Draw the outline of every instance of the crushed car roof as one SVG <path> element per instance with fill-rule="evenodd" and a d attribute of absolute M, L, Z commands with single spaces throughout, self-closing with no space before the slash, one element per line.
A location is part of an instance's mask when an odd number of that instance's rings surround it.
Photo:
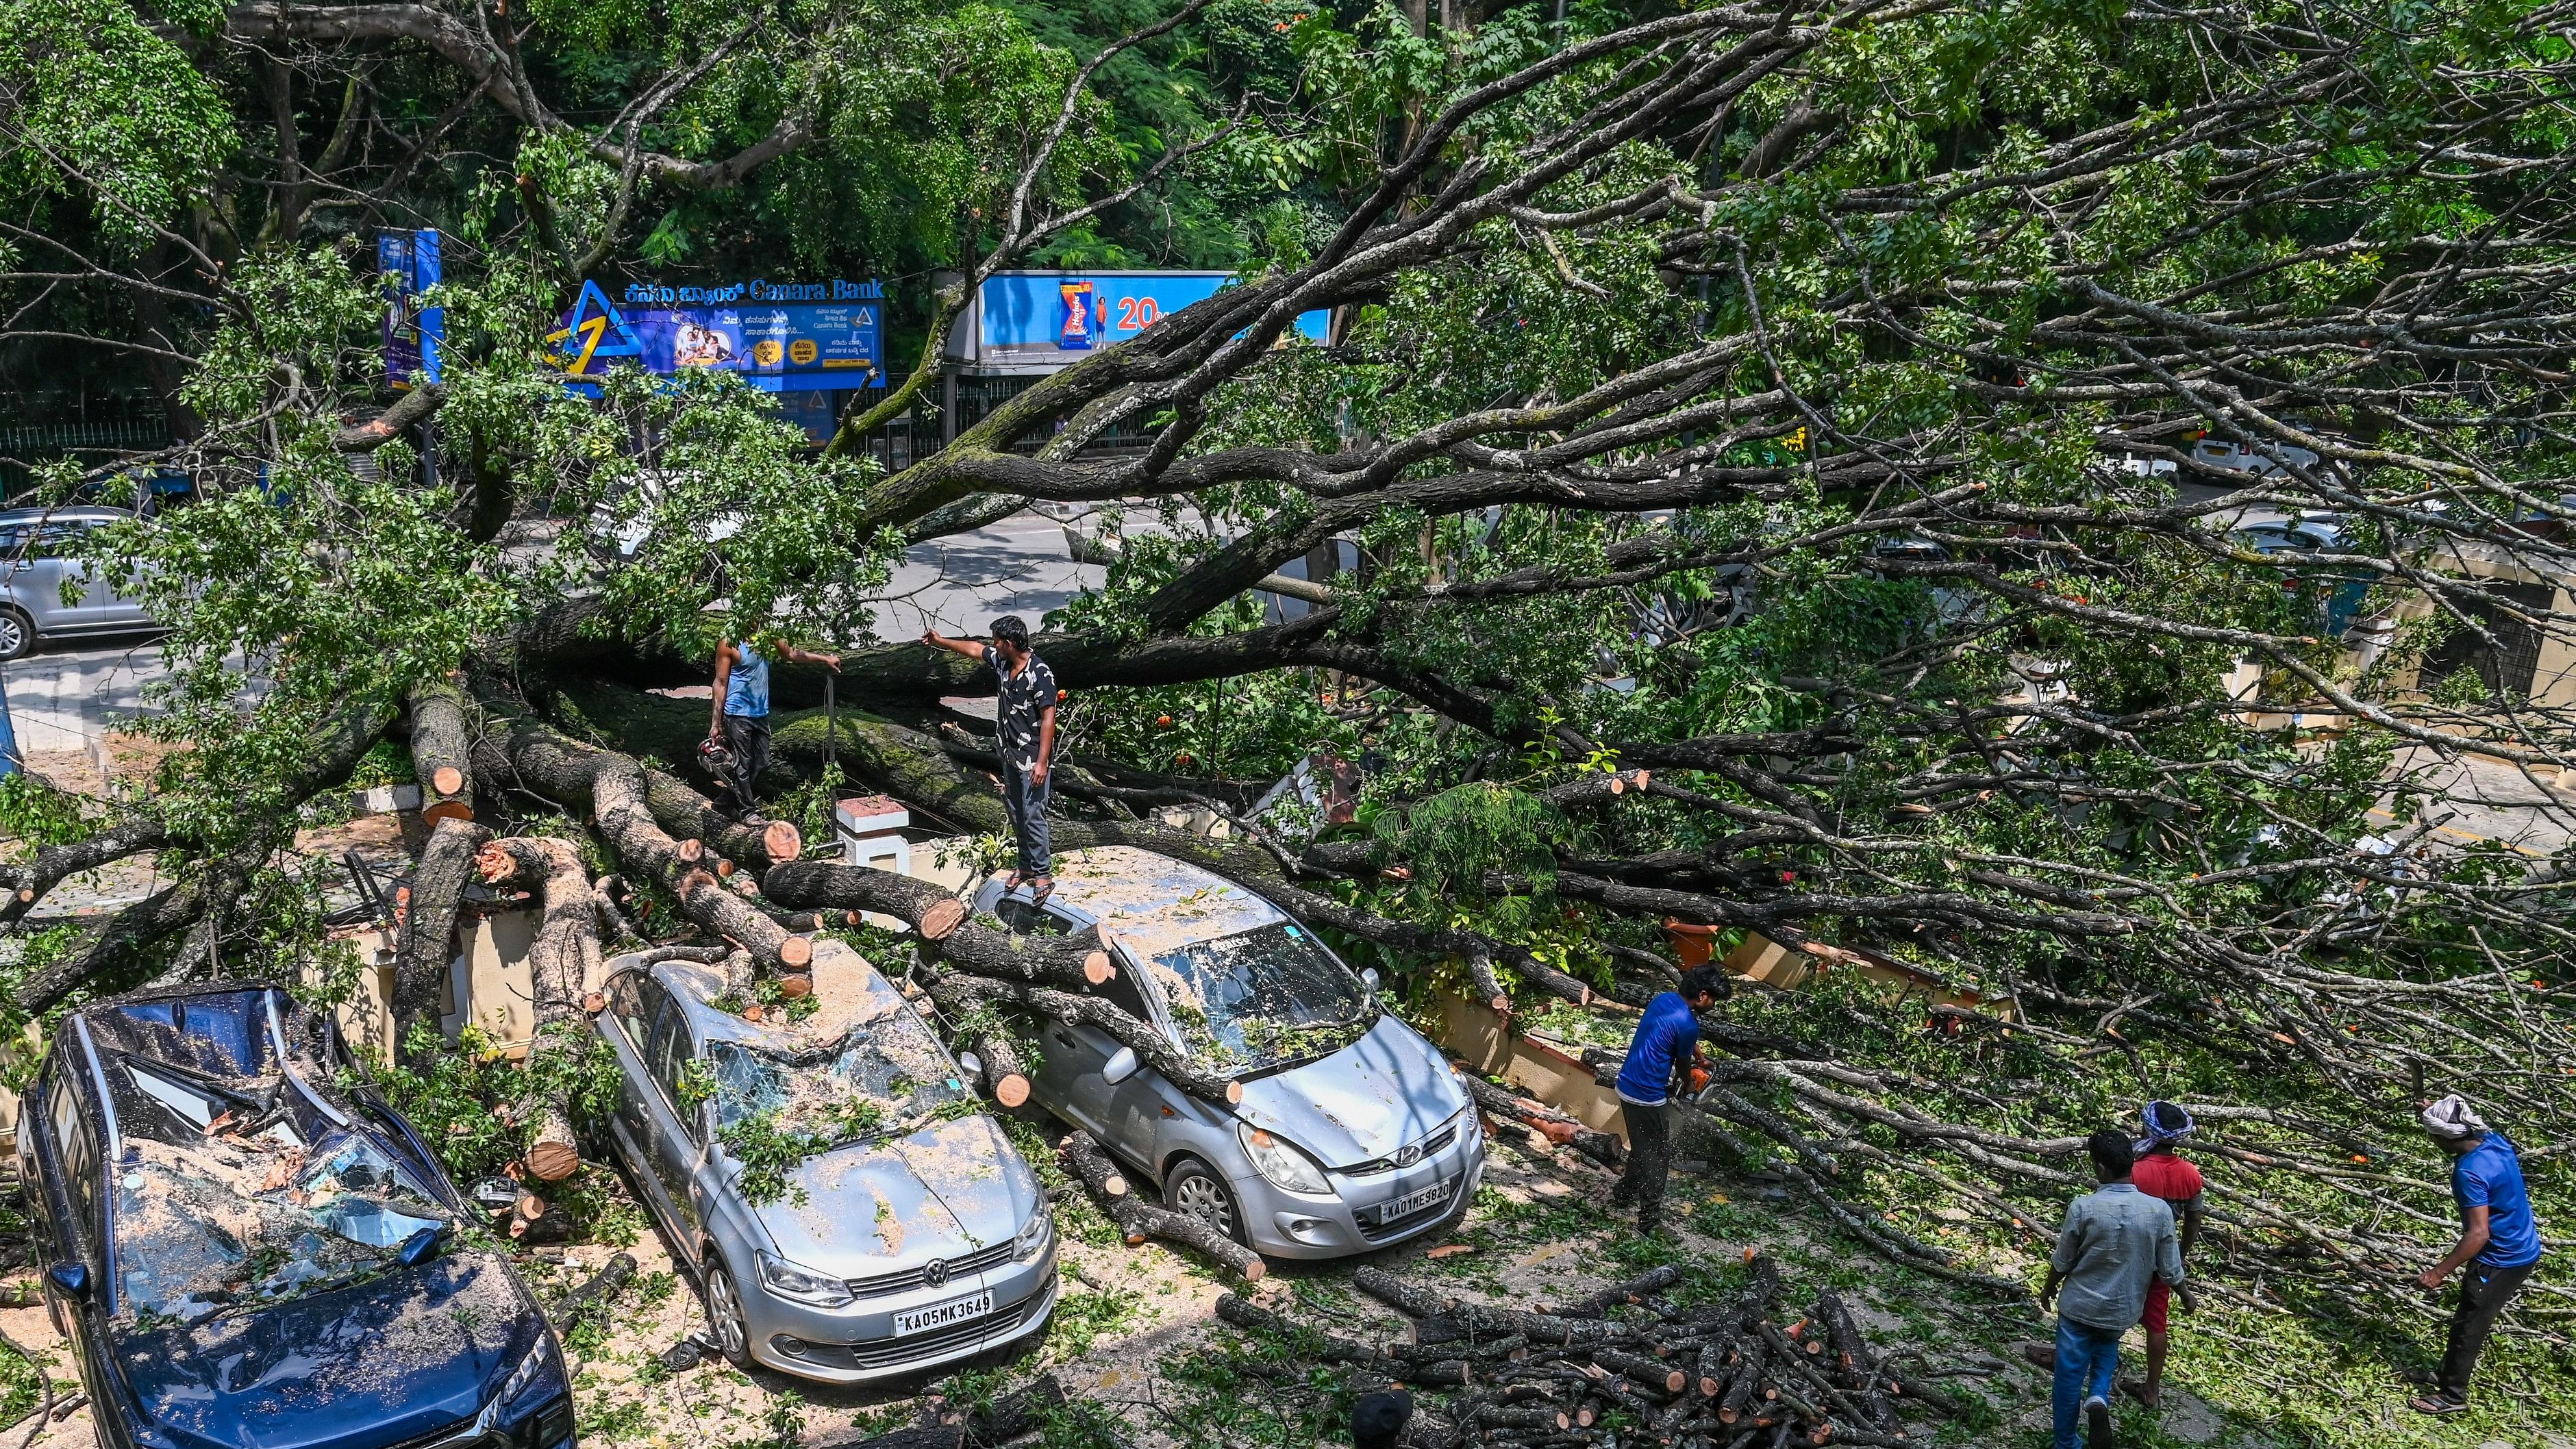
<path fill-rule="evenodd" d="M 1075 850 L 1056 857 L 1056 901 L 1114 934 L 1132 953 L 1149 958 L 1191 942 L 1218 939 L 1288 918 L 1263 897 L 1199 867 L 1135 847 L 1114 845 Z"/>

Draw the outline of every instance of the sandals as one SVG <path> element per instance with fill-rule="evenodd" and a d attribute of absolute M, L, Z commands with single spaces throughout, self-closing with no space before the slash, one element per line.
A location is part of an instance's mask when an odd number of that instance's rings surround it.
<path fill-rule="evenodd" d="M 1030 904 L 1034 906 L 1042 904 L 1052 893 L 1055 888 L 1055 883 L 1052 877 L 1042 877 L 1031 887 Z"/>
<path fill-rule="evenodd" d="M 2413 1397 L 2408 1402 L 2409 1407 L 2415 1411 L 2429 1416 L 2444 1417 L 2466 1412 L 2469 1406 L 2465 1400 L 2454 1398 L 2446 1394 L 2437 1393 Z"/>

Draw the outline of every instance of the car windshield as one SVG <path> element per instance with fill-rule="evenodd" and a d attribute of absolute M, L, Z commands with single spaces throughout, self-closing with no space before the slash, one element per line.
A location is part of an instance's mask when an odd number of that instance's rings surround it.
<path fill-rule="evenodd" d="M 1197 1054 L 1231 1065 L 1264 1065 L 1321 1055 L 1345 1045 L 1367 1021 L 1370 1003 L 1360 981 L 1313 936 L 1292 923 L 1273 922 L 1234 935 L 1186 944 L 1152 958 L 1176 1019 Z"/>
<path fill-rule="evenodd" d="M 705 1052 L 720 1131 L 771 1113 L 781 1127 L 835 1144 L 908 1132 L 940 1110 L 967 1098 L 966 1090 L 950 1060 L 918 1016 L 902 1011 L 852 1027 L 831 1041 L 807 1047 L 781 1041 L 722 1039 L 710 1043 Z"/>
<path fill-rule="evenodd" d="M 255 1135 L 223 1130 L 199 1144 L 181 1146 L 140 1136 L 127 1138 L 128 1155 L 113 1184 L 115 1256 L 120 1308 L 140 1321 L 193 1322 L 227 1306 L 273 1302 L 355 1280 L 381 1267 L 417 1231 L 447 1226 L 450 1216 L 411 1171 L 362 1134 L 342 1130 L 309 1147 L 281 1123 Z"/>

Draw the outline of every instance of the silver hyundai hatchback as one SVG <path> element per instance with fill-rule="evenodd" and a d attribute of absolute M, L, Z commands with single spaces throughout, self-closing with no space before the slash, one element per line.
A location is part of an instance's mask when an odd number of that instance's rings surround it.
<path fill-rule="evenodd" d="M 1482 1180 L 1485 1143 L 1464 1088 L 1439 1049 L 1374 1000 L 1374 973 L 1358 976 L 1316 937 L 1257 895 L 1196 867 L 1132 847 L 1110 846 L 1068 852 L 1055 858 L 1057 887 L 1041 905 L 995 878 L 981 884 L 974 903 L 1017 931 L 1063 933 L 1100 925 L 1116 945 L 1114 977 L 1095 991 L 1161 1031 L 1182 1049 L 1201 1034 L 1223 1046 L 1246 1090 L 1230 1112 L 1183 1092 L 1137 1061 L 1134 1052 L 1095 1028 L 1042 1023 L 1031 1097 L 1055 1114 L 1087 1130 L 1161 1189 L 1166 1205 L 1187 1210 L 1264 1255 L 1314 1260 L 1367 1252 L 1421 1235 L 1455 1219 Z"/>
<path fill-rule="evenodd" d="M 818 1381 L 849 1383 L 909 1375 L 1019 1341 L 1043 1329 L 1057 1297 L 1056 1246 L 1049 1206 L 1032 1171 L 967 1091 L 954 1062 L 899 990 L 844 945 L 819 941 L 814 964 L 816 1015 L 801 1023 L 756 1024 L 716 1005 L 726 988 L 716 968 L 630 956 L 612 960 L 596 1028 L 614 1048 L 624 1081 L 612 1142 L 676 1251 L 699 1277 L 713 1341 L 738 1368 L 755 1364 Z M 831 1145 L 784 1167 L 759 1145 L 785 1132 Z"/>

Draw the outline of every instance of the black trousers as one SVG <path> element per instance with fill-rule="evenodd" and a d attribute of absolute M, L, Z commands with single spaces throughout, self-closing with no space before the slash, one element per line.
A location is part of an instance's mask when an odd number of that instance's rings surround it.
<path fill-rule="evenodd" d="M 2478 1359 L 2498 1317 L 2536 1269 L 2537 1264 L 2507 1268 L 2490 1267 L 2473 1261 L 2462 1270 L 2459 1299 L 2450 1325 L 2447 1345 L 2437 1373 L 2437 1386 L 2450 1397 L 2465 1400 Z"/>
<path fill-rule="evenodd" d="M 1033 761 L 1015 760 L 1006 754 L 1003 758 L 1004 799 L 1017 846 L 1016 868 L 1025 879 L 1051 874 L 1050 828 L 1046 813 L 1050 784 L 1030 782 L 1028 770 Z"/>
<path fill-rule="evenodd" d="M 759 777 L 769 767 L 771 752 L 771 728 L 768 716 L 746 716 L 727 713 L 724 717 L 724 733 L 726 746 L 733 756 L 734 764 L 726 783 L 735 811 L 746 814 L 756 810 L 755 786 Z"/>
<path fill-rule="evenodd" d="M 1622 1102 L 1622 1114 L 1629 1133 L 1629 1156 L 1623 1175 L 1613 1193 L 1613 1202 L 1636 1204 L 1640 1229 L 1650 1231 L 1658 1225 L 1670 1167 L 1670 1104 L 1647 1106 Z"/>

